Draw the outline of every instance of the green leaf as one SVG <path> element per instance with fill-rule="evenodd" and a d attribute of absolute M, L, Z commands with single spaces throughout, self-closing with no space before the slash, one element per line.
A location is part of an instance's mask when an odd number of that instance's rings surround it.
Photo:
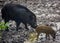
<path fill-rule="evenodd" d="M 5 30 L 8 26 L 9 28 L 9 24 L 8 21 L 5 25 L 5 22 L 0 22 L 0 30 Z"/>

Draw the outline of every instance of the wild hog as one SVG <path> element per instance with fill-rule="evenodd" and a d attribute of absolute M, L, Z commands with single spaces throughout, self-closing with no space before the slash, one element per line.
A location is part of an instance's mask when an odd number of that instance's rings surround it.
<path fill-rule="evenodd" d="M 29 9 L 24 6 L 17 4 L 9 4 L 11 3 L 7 4 L 1 9 L 2 17 L 3 20 L 4 18 L 5 23 L 9 21 L 10 20 L 14 20 L 16 23 L 17 29 L 18 31 L 18 27 L 21 22 L 24 24 L 26 29 L 28 29 L 27 24 L 31 25 L 31 27 L 35 28 L 37 25 L 36 21 L 36 17 L 34 13 L 32 13 Z"/>
<path fill-rule="evenodd" d="M 51 35 L 53 39 L 54 40 L 56 36 L 56 32 L 52 29 L 52 27 L 44 25 L 41 25 L 37 26 L 36 30 L 37 34 L 38 32 L 37 39 L 40 33 L 46 33 L 46 38 L 50 36 L 48 35 Z"/>

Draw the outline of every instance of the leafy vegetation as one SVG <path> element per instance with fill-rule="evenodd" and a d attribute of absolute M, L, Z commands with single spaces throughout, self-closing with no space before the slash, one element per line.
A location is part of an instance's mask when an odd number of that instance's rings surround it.
<path fill-rule="evenodd" d="M 0 41 L 1 43 L 2 35 L 4 30 L 8 28 L 9 27 L 9 23 L 7 21 L 6 25 L 5 22 L 0 22 Z M 3 31 L 2 31 L 2 30 L 3 30 Z"/>
<path fill-rule="evenodd" d="M 9 27 L 8 23 L 9 25 L 8 21 L 5 25 L 5 22 L 0 22 L 0 30 L 4 30 L 8 28 Z"/>

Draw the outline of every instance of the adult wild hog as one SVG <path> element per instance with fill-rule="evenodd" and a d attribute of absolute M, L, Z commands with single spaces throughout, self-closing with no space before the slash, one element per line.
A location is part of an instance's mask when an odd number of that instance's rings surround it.
<path fill-rule="evenodd" d="M 5 23 L 9 21 L 10 20 L 14 20 L 16 23 L 17 29 L 18 31 L 18 27 L 21 22 L 24 23 L 26 29 L 28 29 L 27 26 L 27 24 L 31 25 L 31 27 L 35 28 L 37 26 L 36 22 L 36 18 L 35 14 L 30 11 L 29 9 L 24 6 L 17 4 L 9 4 L 11 3 L 7 4 L 1 9 L 2 17 L 4 19 Z"/>
<path fill-rule="evenodd" d="M 56 32 L 52 29 L 52 27 L 44 25 L 41 25 L 37 26 L 36 30 L 37 34 L 38 32 L 37 39 L 40 33 L 46 33 L 46 38 L 50 36 L 48 35 L 51 35 L 53 39 L 54 40 L 56 36 Z"/>

